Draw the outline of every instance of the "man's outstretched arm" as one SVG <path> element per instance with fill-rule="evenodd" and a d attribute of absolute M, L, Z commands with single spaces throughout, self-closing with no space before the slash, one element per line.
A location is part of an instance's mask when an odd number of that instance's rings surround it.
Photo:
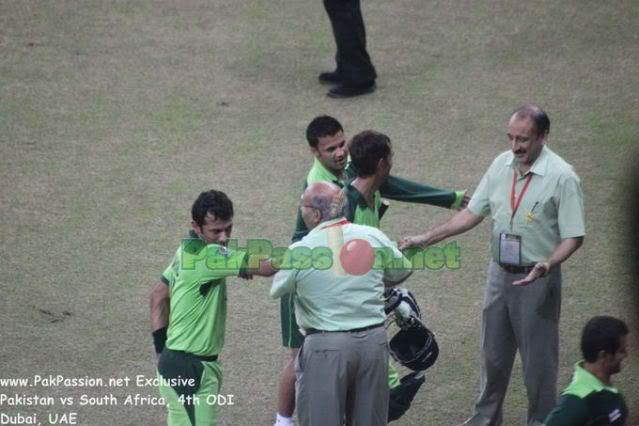
<path fill-rule="evenodd" d="M 400 241 L 399 248 L 404 249 L 414 247 L 420 247 L 424 248 L 437 243 L 449 237 L 463 233 L 471 229 L 483 221 L 483 216 L 476 215 L 467 208 L 456 214 L 446 222 L 421 235 L 403 237 Z"/>
<path fill-rule="evenodd" d="M 279 270 L 272 266 L 272 257 L 267 259 L 261 259 L 259 262 L 259 266 L 255 268 L 243 268 L 240 270 L 239 277 L 246 279 L 251 279 L 254 275 L 266 277 L 269 277 L 275 274 Z"/>
<path fill-rule="evenodd" d="M 467 191 L 454 191 L 433 187 L 415 182 L 395 176 L 389 175 L 380 188 L 380 192 L 383 197 L 397 201 L 426 204 L 447 208 L 465 208 L 469 202 L 470 198 Z"/>

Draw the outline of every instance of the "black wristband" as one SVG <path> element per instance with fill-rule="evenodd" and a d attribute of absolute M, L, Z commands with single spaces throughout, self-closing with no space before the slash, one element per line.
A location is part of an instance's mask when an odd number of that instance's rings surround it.
<path fill-rule="evenodd" d="M 155 350 L 157 354 L 161 353 L 165 345 L 167 338 L 167 331 L 168 327 L 164 327 L 157 330 L 156 330 L 152 333 L 154 346 L 155 346 Z"/>

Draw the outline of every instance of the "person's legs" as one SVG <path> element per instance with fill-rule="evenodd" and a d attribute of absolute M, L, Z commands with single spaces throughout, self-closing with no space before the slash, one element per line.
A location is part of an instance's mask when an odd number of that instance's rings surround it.
<path fill-rule="evenodd" d="M 217 426 L 217 401 L 208 397 L 212 395 L 218 395 L 222 380 L 222 373 L 220 364 L 215 361 L 202 361 L 196 356 L 181 352 L 172 351 L 165 348 L 160 357 L 157 376 L 160 381 L 160 393 L 167 403 L 167 425 L 172 426 L 190 426 L 194 424 L 209 426 Z M 191 383 L 169 386 L 166 381 L 179 379 L 191 380 Z"/>
<path fill-rule="evenodd" d="M 324 0 L 325 9 L 330 20 L 337 48 L 336 59 L 337 66 L 336 70 L 339 74 L 344 84 L 351 86 L 359 86 L 374 83 L 377 76 L 375 69 L 366 50 L 366 34 L 359 0 Z"/>
<path fill-rule="evenodd" d="M 295 359 L 303 342 L 304 337 L 300 333 L 299 328 L 296 322 L 294 312 L 294 297 L 291 295 L 283 295 L 280 302 L 281 326 L 282 340 L 283 346 L 290 349 L 291 357 L 289 361 L 281 371 L 278 386 L 278 401 L 276 422 L 279 421 L 279 424 L 285 426 L 289 423 L 292 423 L 292 419 L 295 409 Z"/>
<path fill-rule="evenodd" d="M 480 396 L 475 405 L 473 416 L 463 424 L 467 426 L 499 426 L 502 422 L 502 408 L 509 381 L 516 352 L 516 343 L 511 324 L 507 303 L 508 292 L 511 282 L 507 282 L 506 272 L 501 269 L 496 263 L 491 261 L 489 266 L 488 277 L 482 316 L 481 334 L 480 373 Z"/>
<path fill-rule="evenodd" d="M 306 337 L 304 345 L 299 354 L 296 361 L 296 394 L 298 418 L 301 426 L 342 426 L 344 421 L 348 383 L 347 363 L 341 350 L 345 345 L 346 340 L 345 333 L 319 333 Z"/>
<path fill-rule="evenodd" d="M 349 334 L 353 350 L 349 364 L 350 381 L 352 384 L 349 388 L 346 415 L 346 426 L 383 426 L 387 424 L 389 403 L 388 370 L 388 358 L 389 354 L 387 337 L 384 327 L 374 329 L 363 332 Z"/>
<path fill-rule="evenodd" d="M 207 425 L 214 426 L 218 424 L 217 417 L 218 417 L 217 400 L 217 395 L 219 395 L 222 381 L 222 371 L 219 363 L 215 362 L 202 362 L 204 369 L 202 376 L 200 387 L 196 395 L 198 402 L 195 408 L 195 425 Z"/>
<path fill-rule="evenodd" d="M 555 405 L 557 397 L 557 387 L 559 344 L 559 323 L 561 299 L 561 273 L 559 269 L 555 269 L 548 276 L 541 278 L 525 286 L 513 288 L 513 296 L 510 301 L 511 307 L 513 327 L 520 353 L 528 399 L 528 426 L 540 426 Z M 512 275 L 513 279 L 520 279 L 520 276 Z"/>
<path fill-rule="evenodd" d="M 295 410 L 295 382 L 296 378 L 295 373 L 295 360 L 299 351 L 299 348 L 290 348 L 291 357 L 285 367 L 281 370 L 278 391 L 278 406 L 277 413 L 280 417 L 287 418 L 292 418 Z M 286 420 L 282 420 L 283 423 Z"/>

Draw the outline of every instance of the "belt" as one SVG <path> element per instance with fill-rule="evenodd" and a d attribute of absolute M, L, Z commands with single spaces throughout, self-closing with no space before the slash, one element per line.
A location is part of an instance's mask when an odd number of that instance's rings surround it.
<path fill-rule="evenodd" d="M 314 334 L 323 333 L 345 333 L 360 332 L 374 329 L 383 326 L 384 322 L 372 325 L 364 327 L 347 330 L 320 330 L 312 328 L 305 329 L 306 336 Z"/>
<path fill-rule="evenodd" d="M 206 356 L 202 356 L 193 354 L 195 357 L 202 361 L 208 362 L 212 362 L 217 361 L 218 357 L 218 355 Z"/>
<path fill-rule="evenodd" d="M 167 348 L 164 349 L 167 350 L 167 351 L 182 355 L 189 357 L 192 357 L 198 359 L 199 361 L 212 362 L 217 361 L 218 357 L 218 355 L 205 356 L 183 351 L 178 350 L 174 350 Z"/>
<path fill-rule="evenodd" d="M 535 265 L 521 266 L 512 265 L 504 264 L 499 263 L 498 265 L 505 271 L 512 274 L 528 274 L 533 269 Z"/>

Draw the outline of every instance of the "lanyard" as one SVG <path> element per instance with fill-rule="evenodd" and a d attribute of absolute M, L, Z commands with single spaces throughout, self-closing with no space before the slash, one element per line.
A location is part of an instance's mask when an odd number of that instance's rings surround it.
<path fill-rule="evenodd" d="M 516 197 L 515 193 L 517 178 L 517 173 L 513 169 L 513 177 L 511 193 L 510 202 L 512 213 L 510 222 L 512 231 L 513 220 L 516 213 L 520 205 L 524 195 L 532 178 L 533 174 L 531 173 L 528 174 L 525 179 L 524 185 L 518 197 Z"/>

